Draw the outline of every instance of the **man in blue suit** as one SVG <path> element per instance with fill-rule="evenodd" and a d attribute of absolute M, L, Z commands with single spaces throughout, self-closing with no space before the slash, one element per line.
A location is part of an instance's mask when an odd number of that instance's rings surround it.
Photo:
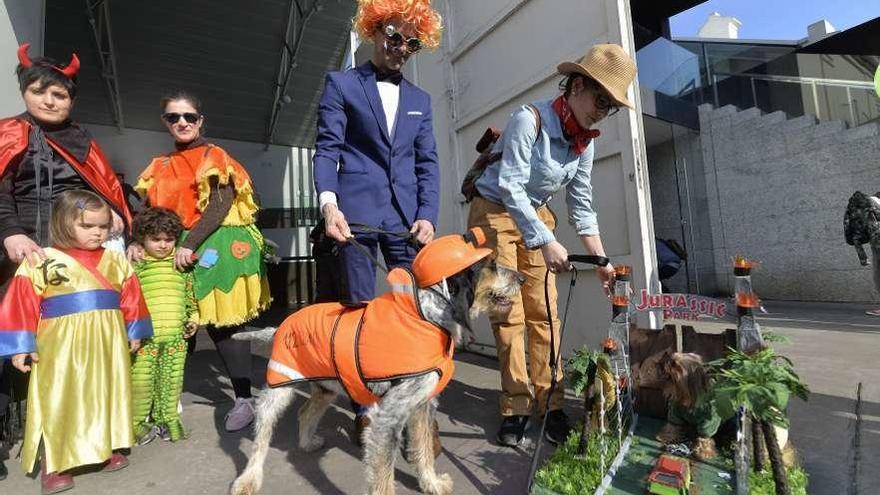
<path fill-rule="evenodd" d="M 361 0 L 354 24 L 361 37 L 374 43 L 371 61 L 353 69 L 328 73 L 319 107 L 317 134 L 313 161 L 315 182 L 327 235 L 340 243 L 341 268 L 347 279 L 347 303 L 356 303 L 371 300 L 375 296 L 376 270 L 373 260 L 348 241 L 353 237 L 375 257 L 379 248 L 388 267 L 410 266 L 418 250 L 410 240 L 400 236 L 370 233 L 352 233 L 348 222 L 362 224 L 391 232 L 410 232 L 418 244 L 425 244 L 433 238 L 438 215 L 439 199 L 439 168 L 433 131 L 430 95 L 403 78 L 400 71 L 411 55 L 423 47 L 435 48 L 440 42 L 440 16 L 431 8 L 428 0 L 400 1 L 396 12 L 388 12 L 388 2 Z M 356 441 L 367 420 L 358 410 Z"/>
<path fill-rule="evenodd" d="M 372 26 L 368 34 L 374 45 L 371 61 L 345 72 L 331 72 L 326 77 L 324 93 L 320 102 L 314 163 L 314 177 L 328 236 L 344 244 L 352 236 L 348 222 L 362 224 L 393 232 L 411 231 L 418 242 L 423 244 L 432 240 L 438 215 L 439 195 L 439 169 L 433 132 L 430 96 L 402 77 L 400 70 L 412 54 L 425 42 L 418 37 L 419 25 L 407 20 L 404 15 L 396 15 Z M 347 244 L 340 250 L 348 283 L 349 303 L 373 299 L 377 272 L 372 261 L 354 246 Z M 417 250 L 406 240 L 399 237 L 373 234 L 358 234 L 355 238 L 375 255 L 378 245 L 389 267 L 411 264 Z"/>

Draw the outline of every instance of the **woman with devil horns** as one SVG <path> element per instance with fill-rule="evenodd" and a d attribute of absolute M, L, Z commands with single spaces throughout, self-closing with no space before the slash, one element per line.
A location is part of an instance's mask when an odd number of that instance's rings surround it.
<path fill-rule="evenodd" d="M 69 117 L 76 95 L 77 84 L 76 77 L 80 64 L 75 53 L 65 67 L 46 57 L 30 58 L 28 52 L 29 44 L 23 44 L 18 51 L 19 64 L 16 70 L 26 113 L 0 120 L 0 242 L 0 298 L 4 294 L 19 263 L 26 261 L 36 266 L 45 257 L 41 247 L 49 244 L 48 224 L 53 202 L 65 190 L 84 189 L 99 194 L 110 206 L 113 213 L 112 235 L 123 233 L 131 218 L 119 181 L 100 148 L 84 129 L 71 121 Z M 9 441 L 10 416 L 5 414 L 10 398 L 11 382 L 26 383 L 6 362 L 6 373 L 0 372 L 0 448 Z M 0 332 L 0 357 L 16 346 L 14 335 Z M 0 479 L 6 471 L 0 463 Z"/>

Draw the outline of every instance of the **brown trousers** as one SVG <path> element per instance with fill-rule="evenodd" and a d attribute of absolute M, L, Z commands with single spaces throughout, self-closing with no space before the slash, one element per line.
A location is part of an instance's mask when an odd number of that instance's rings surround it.
<path fill-rule="evenodd" d="M 497 234 L 497 244 L 488 247 L 494 248 L 497 264 L 515 269 L 525 276 L 525 282 L 509 313 L 490 317 L 496 342 L 502 382 L 502 393 L 500 399 L 501 416 L 520 415 L 530 415 L 537 404 L 538 413 L 544 413 L 551 380 L 549 363 L 550 335 L 544 289 L 546 266 L 541 251 L 526 248 L 521 234 L 511 216 L 502 205 L 477 197 L 471 204 L 467 227 L 479 226 L 494 229 Z M 560 324 L 557 311 L 557 295 L 555 275 L 551 273 L 549 280 L 549 297 L 552 310 L 557 357 L 559 363 L 559 334 Z M 564 396 L 563 369 L 559 365 L 556 388 L 550 400 L 549 410 L 562 409 Z M 536 209 L 539 217 L 551 231 L 555 229 L 556 221 L 554 214 L 546 205 Z M 528 348 L 528 359 L 526 355 L 526 337 Z"/>

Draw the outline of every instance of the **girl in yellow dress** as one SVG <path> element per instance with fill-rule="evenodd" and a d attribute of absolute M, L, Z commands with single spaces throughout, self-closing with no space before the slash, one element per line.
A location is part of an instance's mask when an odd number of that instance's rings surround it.
<path fill-rule="evenodd" d="M 101 248 L 110 230 L 111 216 L 109 206 L 96 194 L 83 190 L 70 190 L 61 194 L 53 206 L 49 229 L 52 246 L 44 249 L 44 259 L 29 259 L 20 265 L 0 307 L 0 356 L 11 356 L 14 367 L 30 374 L 26 429 L 22 452 L 22 469 L 31 473 L 40 452 L 42 470 L 41 479 L 43 494 L 56 493 L 73 487 L 73 478 L 67 471 L 78 466 L 104 463 L 104 471 L 118 470 L 128 465 L 127 457 L 115 451 L 131 447 L 133 442 L 129 352 L 137 351 L 142 339 L 152 336 L 152 326 L 137 278 L 123 254 Z"/>

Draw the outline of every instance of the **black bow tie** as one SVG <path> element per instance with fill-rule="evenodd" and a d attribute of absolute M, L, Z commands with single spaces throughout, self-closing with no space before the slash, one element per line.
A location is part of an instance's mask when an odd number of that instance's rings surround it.
<path fill-rule="evenodd" d="M 403 78 L 402 73 L 398 71 L 394 72 L 384 73 L 376 72 L 376 78 L 377 82 L 388 82 L 397 85 L 399 85 Z"/>

